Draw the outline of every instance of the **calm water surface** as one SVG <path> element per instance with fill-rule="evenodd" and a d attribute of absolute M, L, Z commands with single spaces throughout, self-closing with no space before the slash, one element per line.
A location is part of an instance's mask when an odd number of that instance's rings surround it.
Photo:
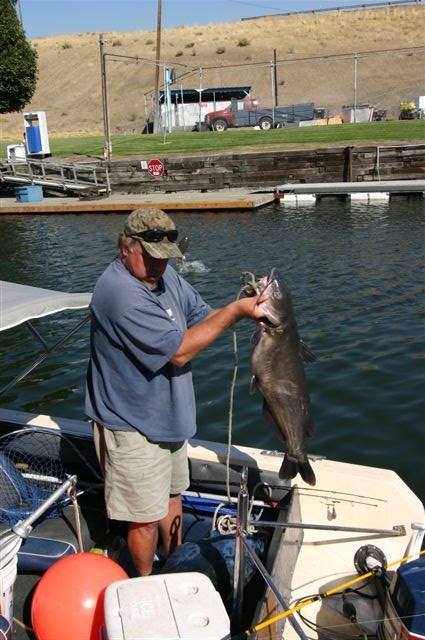
<path fill-rule="evenodd" d="M 358 204 L 323 198 L 317 205 L 298 208 L 271 205 L 252 213 L 180 213 L 173 216 L 182 235 L 191 236 L 184 275 L 213 306 L 221 306 L 238 295 L 243 270 L 263 275 L 275 266 L 283 271 L 292 294 L 301 336 L 317 354 L 317 362 L 306 367 L 315 424 L 315 437 L 308 441 L 308 451 L 339 460 L 394 469 L 424 500 L 425 494 L 424 456 L 425 434 L 424 297 L 424 228 L 425 200 L 400 196 L 389 203 Z M 2 233 L 0 279 L 69 291 L 89 291 L 115 253 L 116 238 L 125 217 L 121 214 L 5 216 L 0 221 Z M 3 406 L 82 419 L 85 374 L 88 354 L 88 330 L 87 326 L 64 352 L 53 357 L 0 401 Z M 233 334 L 229 331 L 193 362 L 198 408 L 198 438 L 227 441 L 229 395 L 234 363 Z M 237 326 L 238 371 L 233 418 L 233 442 L 267 448 L 282 448 L 261 418 L 261 394 L 249 395 L 252 322 L 244 321 Z M 1 335 L 1 385 L 5 384 L 28 360 L 28 353 L 35 353 L 35 346 L 21 327 Z M 72 321 L 69 315 L 38 323 L 53 343 Z"/>

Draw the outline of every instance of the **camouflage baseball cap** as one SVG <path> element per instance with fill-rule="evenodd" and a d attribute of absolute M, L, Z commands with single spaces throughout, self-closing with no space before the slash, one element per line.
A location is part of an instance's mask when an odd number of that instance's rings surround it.
<path fill-rule="evenodd" d="M 124 233 L 128 236 L 138 239 L 146 251 L 152 257 L 160 259 L 177 258 L 184 258 L 176 242 L 177 238 L 177 231 L 174 223 L 170 217 L 163 211 L 157 208 L 147 208 L 145 209 L 137 209 L 130 214 L 126 220 L 124 228 Z"/>

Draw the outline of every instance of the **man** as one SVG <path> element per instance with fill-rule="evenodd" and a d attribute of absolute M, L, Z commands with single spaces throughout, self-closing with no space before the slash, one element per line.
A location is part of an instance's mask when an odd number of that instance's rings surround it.
<path fill-rule="evenodd" d="M 119 254 L 100 277 L 94 290 L 91 306 L 91 356 L 87 375 L 86 413 L 93 423 L 96 450 L 105 478 L 105 500 L 109 519 L 129 521 L 127 540 L 136 568 L 142 576 L 150 575 L 159 533 L 167 556 L 181 540 L 182 510 L 180 494 L 189 486 L 187 442 L 196 432 L 196 411 L 190 361 L 233 324 L 244 317 L 257 319 L 263 316 L 257 299 L 247 298 L 237 300 L 218 310 L 213 310 L 201 297 L 168 263 L 169 258 L 183 258 L 176 243 L 178 234 L 172 219 L 160 209 L 136 209 L 128 217 L 118 242 Z"/>

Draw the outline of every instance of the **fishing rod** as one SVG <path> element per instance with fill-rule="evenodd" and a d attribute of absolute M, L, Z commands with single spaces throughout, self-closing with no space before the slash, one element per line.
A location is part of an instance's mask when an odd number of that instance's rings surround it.
<path fill-rule="evenodd" d="M 329 590 L 311 597 L 284 611 L 270 618 L 266 619 L 254 626 L 238 634 L 231 636 L 228 640 L 242 640 L 259 631 L 270 626 L 280 620 L 284 619 L 305 607 L 315 602 L 320 601 L 352 585 L 371 577 L 376 573 L 374 569 L 367 573 L 363 574 L 336 586 Z M 391 567 L 408 561 L 415 557 L 425 555 L 425 549 L 421 551 L 404 557 L 387 565 L 386 569 Z"/>

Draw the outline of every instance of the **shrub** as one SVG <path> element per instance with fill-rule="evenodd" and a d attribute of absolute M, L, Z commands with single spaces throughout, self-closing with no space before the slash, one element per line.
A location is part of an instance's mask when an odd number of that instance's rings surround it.
<path fill-rule="evenodd" d="M 179 57 L 183 56 L 183 51 L 180 50 L 176 52 L 175 57 Z"/>
<path fill-rule="evenodd" d="M 216 54 L 221 54 L 225 53 L 226 50 L 225 47 L 221 47 L 223 46 L 216 48 Z"/>
<path fill-rule="evenodd" d="M 68 49 L 72 48 L 72 44 L 70 42 L 66 42 L 62 44 L 62 49 Z"/>
<path fill-rule="evenodd" d="M 185 48 L 192 48 L 196 45 L 195 44 L 194 42 L 189 42 L 191 43 L 186 43 L 185 46 Z"/>
<path fill-rule="evenodd" d="M 250 41 L 246 38 L 241 38 L 243 39 L 240 39 L 237 45 L 237 46 L 242 47 L 248 46 L 250 45 Z"/>

